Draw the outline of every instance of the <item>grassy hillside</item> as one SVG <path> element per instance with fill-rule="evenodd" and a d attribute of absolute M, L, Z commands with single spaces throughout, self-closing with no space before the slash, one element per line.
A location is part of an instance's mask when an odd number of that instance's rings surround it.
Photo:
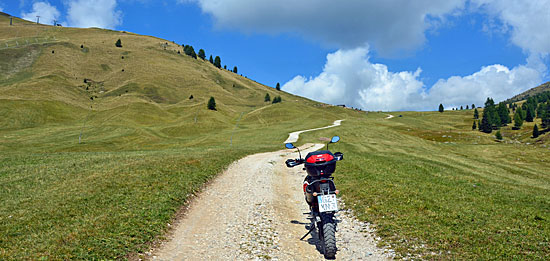
<path fill-rule="evenodd" d="M 303 142 L 313 142 L 320 136 L 341 135 L 342 141 L 330 148 L 344 153 L 345 160 L 338 163 L 335 177 L 347 205 L 354 209 L 359 218 L 374 223 L 380 236 L 403 257 L 410 257 L 426 259 L 474 260 L 483 259 L 530 259 L 547 260 L 550 256 L 550 170 L 549 149 L 545 144 L 496 142 L 494 136 L 471 130 L 472 111 L 447 111 L 443 113 L 435 112 L 401 112 L 402 116 L 384 120 L 387 114 L 371 113 L 366 118 L 345 120 L 340 128 L 321 131 L 317 133 L 305 133 Z M 507 141 L 508 131 L 503 131 Z"/>

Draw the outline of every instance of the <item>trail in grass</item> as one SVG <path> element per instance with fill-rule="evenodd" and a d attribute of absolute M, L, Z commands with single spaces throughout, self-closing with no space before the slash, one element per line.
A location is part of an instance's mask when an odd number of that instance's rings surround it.
<path fill-rule="evenodd" d="M 299 240 L 307 231 L 309 209 L 304 200 L 301 186 L 305 173 L 301 168 L 288 169 L 284 164 L 285 159 L 297 157 L 296 152 L 289 149 L 273 152 L 254 154 L 233 163 L 224 173 L 219 176 L 190 204 L 184 217 L 180 219 L 168 236 L 168 240 L 151 252 L 149 258 L 156 260 L 273 260 L 318 260 L 323 258 L 317 234 L 313 233 L 303 240 Z M 342 260 L 387 259 L 392 255 L 377 247 L 369 224 L 359 222 L 348 212 L 344 210 L 337 214 L 338 223 L 337 242 L 338 250 L 336 258 Z M 304 154 L 322 148 L 323 144 L 305 144 L 300 148 Z"/>
<path fill-rule="evenodd" d="M 284 143 L 288 143 L 297 142 L 301 133 L 318 130 L 335 127 L 341 125 L 342 120 L 338 120 L 334 121 L 333 125 L 317 128 L 313 129 L 305 130 L 298 131 L 290 133 L 288 138 L 287 139 Z"/>

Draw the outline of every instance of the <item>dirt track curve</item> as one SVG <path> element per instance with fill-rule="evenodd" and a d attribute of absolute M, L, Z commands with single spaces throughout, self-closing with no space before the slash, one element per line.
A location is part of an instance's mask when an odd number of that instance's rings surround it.
<path fill-rule="evenodd" d="M 307 232 L 306 225 L 310 223 L 307 217 L 308 207 L 304 200 L 301 186 L 305 173 L 300 167 L 291 169 L 285 168 L 284 159 L 298 157 L 296 151 L 282 150 L 280 151 L 250 155 L 233 163 L 224 173 L 219 176 L 200 194 L 191 203 L 185 216 L 179 221 L 166 241 L 150 253 L 149 259 L 158 260 L 315 260 L 324 259 L 319 247 L 316 234 L 310 235 L 303 240 L 298 240 Z M 376 247 L 369 225 L 358 221 L 346 210 L 338 212 L 337 243 L 338 251 L 336 256 L 337 260 L 378 260 L 391 258 L 392 253 Z M 301 147 L 302 153 L 321 149 L 321 144 L 307 144 Z"/>

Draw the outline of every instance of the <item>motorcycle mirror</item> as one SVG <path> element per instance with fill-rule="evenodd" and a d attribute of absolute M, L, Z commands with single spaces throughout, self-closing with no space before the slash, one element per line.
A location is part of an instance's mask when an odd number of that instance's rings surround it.
<path fill-rule="evenodd" d="M 335 143 L 339 141 L 340 139 L 340 137 L 338 136 L 333 136 L 330 143 Z"/>
<path fill-rule="evenodd" d="M 292 149 L 296 147 L 291 143 L 286 143 L 285 146 L 287 149 Z"/>

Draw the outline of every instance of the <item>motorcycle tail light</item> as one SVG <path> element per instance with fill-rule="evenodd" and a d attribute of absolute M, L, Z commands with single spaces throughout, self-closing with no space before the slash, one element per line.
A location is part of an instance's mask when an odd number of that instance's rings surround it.
<path fill-rule="evenodd" d="M 303 191 L 305 194 L 306 190 L 306 189 L 308 185 L 309 184 L 305 183 L 303 185 Z"/>

